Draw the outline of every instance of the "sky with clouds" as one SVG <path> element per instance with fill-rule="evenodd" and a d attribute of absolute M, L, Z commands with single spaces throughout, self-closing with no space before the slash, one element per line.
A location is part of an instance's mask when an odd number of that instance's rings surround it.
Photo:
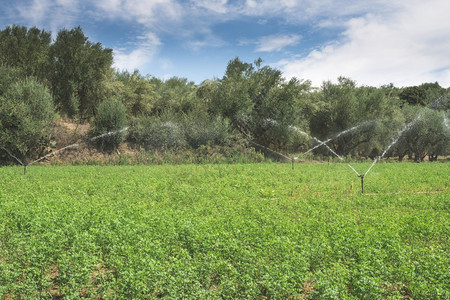
<path fill-rule="evenodd" d="M 228 62 L 236 56 L 246 62 L 252 62 L 260 57 L 265 64 L 281 70 L 286 78 L 294 77 L 311 80 L 316 87 L 326 80 L 334 81 L 340 76 L 350 77 L 360 85 L 378 86 L 392 82 L 399 87 L 437 81 L 443 87 L 450 87 L 450 23 L 448 16 L 450 1 L 446 0 L 220 0 L 8 0 L 1 0 L 0 28 L 15 24 L 31 27 L 35 26 L 52 32 L 54 37 L 60 29 L 81 26 L 86 36 L 93 42 L 99 42 L 114 51 L 114 67 L 121 70 L 138 70 L 144 75 L 148 74 L 164 79 L 174 76 L 185 77 L 198 83 L 206 79 L 222 78 Z"/>

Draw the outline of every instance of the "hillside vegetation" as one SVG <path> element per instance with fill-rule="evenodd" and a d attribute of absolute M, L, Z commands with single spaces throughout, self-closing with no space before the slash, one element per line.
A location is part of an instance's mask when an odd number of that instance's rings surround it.
<path fill-rule="evenodd" d="M 123 72 L 112 69 L 113 52 L 100 44 L 89 41 L 80 27 L 60 30 L 53 42 L 49 31 L 15 25 L 0 30 L 0 164 L 11 164 L 21 160 L 24 164 L 69 145 L 63 141 L 72 140 L 77 131 L 68 131 L 65 138 L 53 130 L 59 122 L 67 120 L 80 126 L 89 124 L 90 131 L 79 140 L 104 153 L 114 153 L 125 142 L 134 153 L 146 151 L 177 155 L 184 153 L 218 155 L 234 161 L 232 153 L 239 152 L 246 156 L 246 149 L 259 145 L 257 151 L 267 148 L 283 153 L 303 153 L 317 142 L 314 138 L 324 141 L 350 128 L 358 128 L 329 142 L 329 147 L 341 156 L 356 158 L 376 158 L 402 132 L 401 136 L 385 157 L 409 158 L 419 162 L 425 159 L 433 160 L 449 154 L 449 90 L 436 83 L 424 83 L 418 86 L 400 87 L 387 83 L 378 87 L 360 86 L 349 78 L 341 77 L 335 82 L 326 81 L 319 87 L 312 87 L 309 80 L 296 78 L 285 79 L 280 71 L 264 64 L 260 58 L 251 63 L 235 58 L 230 60 L 222 78 L 213 78 L 197 84 L 185 78 L 175 77 L 165 80 L 134 72 Z M 324 147 L 313 150 L 313 155 L 327 157 L 332 153 Z"/>

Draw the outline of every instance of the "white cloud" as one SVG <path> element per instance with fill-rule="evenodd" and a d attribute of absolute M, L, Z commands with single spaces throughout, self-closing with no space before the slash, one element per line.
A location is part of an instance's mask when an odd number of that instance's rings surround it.
<path fill-rule="evenodd" d="M 97 1 L 91 0 L 95 6 L 97 6 L 100 10 L 97 15 L 100 18 L 120 19 L 137 22 L 144 27 L 152 27 L 156 26 L 161 28 L 166 24 L 170 24 L 169 21 L 172 22 L 176 21 L 182 16 L 183 12 L 179 3 L 175 0 L 103 0 Z"/>
<path fill-rule="evenodd" d="M 317 18 L 328 18 L 331 16 L 335 18 L 360 14 L 370 11 L 374 13 L 387 11 L 391 11 L 399 7 L 400 4 L 410 2 L 406 0 L 399 0 L 395 1 L 389 0 L 372 0 L 368 1 L 352 0 L 319 0 L 304 0 L 300 1 L 296 0 L 244 0 L 239 6 L 239 10 L 241 14 L 251 16 L 280 17 L 292 22 L 298 23 Z"/>
<path fill-rule="evenodd" d="M 136 69 L 142 69 L 146 65 L 152 62 L 154 56 L 158 53 L 158 49 L 162 44 L 158 37 L 153 33 L 149 32 L 142 36 L 138 37 L 138 41 L 139 40 L 133 50 L 129 51 L 122 49 L 114 49 L 114 63 L 113 67 L 120 70 L 124 70 L 133 71 Z"/>
<path fill-rule="evenodd" d="M 378 85 L 392 82 L 399 86 L 420 84 L 424 82 L 437 81 L 443 86 L 450 86 L 450 58 L 448 54 L 450 49 L 450 24 L 447 13 L 450 9 L 450 2 L 437 0 L 427 2 L 417 1 L 408 2 L 400 11 L 385 15 L 377 15 L 371 14 L 358 18 L 352 19 L 346 23 L 346 30 L 341 41 L 324 46 L 311 52 L 304 58 L 295 58 L 282 60 L 278 64 L 287 77 L 295 77 L 311 79 L 315 85 L 319 85 L 323 80 L 333 80 L 340 76 L 347 76 L 355 80 L 360 84 Z"/>
<path fill-rule="evenodd" d="M 197 51 L 205 47 L 220 47 L 224 45 L 225 43 L 224 41 L 218 38 L 211 34 L 206 34 L 205 38 L 201 40 L 194 40 L 188 41 L 185 43 L 187 48 L 192 51 Z"/>
<path fill-rule="evenodd" d="M 78 16 L 80 10 L 77 1 L 59 0 L 55 1 L 45 0 L 31 0 L 33 1 L 19 2 L 16 7 L 20 17 L 25 23 L 31 26 L 36 26 L 47 30 L 51 30 L 54 35 L 63 27 L 70 27 Z"/>
<path fill-rule="evenodd" d="M 292 35 L 275 35 L 265 36 L 259 39 L 257 43 L 258 45 L 256 49 L 256 52 L 267 52 L 280 51 L 284 48 L 290 46 L 292 46 L 298 44 L 301 38 L 301 36 L 294 34 L 290 34 Z"/>
<path fill-rule="evenodd" d="M 158 61 L 159 64 L 162 70 L 167 71 L 165 70 L 169 70 L 174 67 L 173 63 L 170 59 L 166 58 L 160 58 Z"/>
<path fill-rule="evenodd" d="M 145 49 L 137 48 L 128 53 L 124 50 L 118 49 L 114 49 L 114 62 L 113 67 L 117 70 L 122 71 L 126 70 L 131 71 L 142 69 L 142 66 L 147 64 L 151 61 L 152 53 L 148 53 Z"/>
<path fill-rule="evenodd" d="M 198 7 L 206 9 L 208 11 L 221 14 L 225 14 L 225 13 L 229 12 L 229 8 L 227 5 L 227 0 L 193 0 L 193 4 Z"/>
<path fill-rule="evenodd" d="M 40 23 L 45 16 L 46 12 L 50 9 L 50 4 L 48 0 L 35 0 L 29 5 L 19 5 L 17 8 L 21 17 L 24 19 L 29 19 L 32 23 L 36 24 L 40 24 Z"/>
<path fill-rule="evenodd" d="M 123 43 L 115 48 L 115 67 L 128 70 L 159 62 L 157 56 L 162 46 L 162 41 L 195 51 L 205 47 L 232 46 L 234 40 L 241 38 L 238 33 L 232 36 L 221 27 L 234 20 L 257 21 L 261 24 L 275 20 L 283 26 L 283 35 L 254 36 L 249 40 L 241 40 L 240 45 L 254 45 L 257 52 L 272 52 L 271 55 L 284 55 L 284 59 L 279 58 L 278 65 L 287 77 L 294 76 L 313 80 L 315 86 L 328 79 L 334 80 L 341 75 L 355 79 L 358 83 L 376 85 L 392 82 L 398 85 L 408 85 L 437 80 L 443 86 L 450 86 L 450 23 L 447 16 L 450 9 L 450 1 L 446 0 L 367 0 L 209 0 L 24 0 L 12 2 L 0 14 L 2 25 L 17 24 L 39 27 L 56 33 L 62 27 L 70 28 L 79 24 L 93 24 L 107 20 L 125 26 L 132 26 L 130 32 L 153 32 L 137 38 L 124 36 L 117 38 Z M 301 43 L 301 33 L 306 43 L 314 39 L 311 32 L 323 33 L 329 41 L 314 50 L 304 49 L 309 55 L 286 57 L 283 48 Z M 223 36 L 231 40 L 223 40 L 215 30 L 219 27 Z M 337 32 L 342 32 L 333 42 L 329 40 Z M 229 54 L 237 49 L 229 47 Z M 293 28 L 299 29 L 295 31 L 287 31 Z"/>

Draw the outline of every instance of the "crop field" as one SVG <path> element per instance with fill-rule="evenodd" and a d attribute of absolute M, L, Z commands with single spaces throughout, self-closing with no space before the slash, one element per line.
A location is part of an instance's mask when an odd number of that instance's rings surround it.
<path fill-rule="evenodd" d="M 290 164 L 265 163 L 261 164 L 222 165 L 102 166 L 30 167 L 25 175 L 20 167 L 0 167 L 0 296 L 5 299 L 28 298 L 90 298 L 99 299 L 132 298 L 136 299 L 173 298 L 212 299 L 216 298 L 289 299 L 450 299 L 449 243 L 450 223 L 450 163 L 378 163 L 365 178 L 365 193 L 361 194 L 360 178 L 345 164 L 296 164 L 293 171 Z M 370 163 L 354 163 L 353 167 L 362 173 L 369 167 Z"/>

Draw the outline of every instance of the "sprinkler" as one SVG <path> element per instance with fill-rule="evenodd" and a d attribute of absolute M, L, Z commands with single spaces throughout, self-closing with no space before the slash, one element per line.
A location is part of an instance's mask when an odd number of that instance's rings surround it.
<path fill-rule="evenodd" d="M 361 178 L 361 194 L 365 193 L 364 192 L 364 174 L 362 174 L 358 176 Z"/>
<path fill-rule="evenodd" d="M 294 170 L 294 166 L 295 160 L 299 159 L 297 158 L 299 157 L 292 157 L 292 170 Z"/>
<path fill-rule="evenodd" d="M 7 149 L 1 146 L 0 145 L 0 149 L 6 151 L 8 155 L 14 159 L 21 165 L 24 167 L 24 174 L 25 176 L 27 170 L 27 166 L 29 166 L 43 160 L 49 156 L 53 156 L 62 151 L 67 149 L 76 148 L 80 146 L 80 144 L 76 143 L 69 145 L 52 152 L 49 153 L 33 161 L 27 163 L 23 163 L 20 159 L 15 156 Z M 88 140 L 90 141 L 94 141 L 100 138 L 102 138 L 106 136 L 110 136 L 116 134 L 121 133 L 128 130 L 128 127 L 125 127 L 121 129 L 116 131 L 112 131 L 93 137 Z M 88 142 L 84 142 L 85 145 Z"/>

